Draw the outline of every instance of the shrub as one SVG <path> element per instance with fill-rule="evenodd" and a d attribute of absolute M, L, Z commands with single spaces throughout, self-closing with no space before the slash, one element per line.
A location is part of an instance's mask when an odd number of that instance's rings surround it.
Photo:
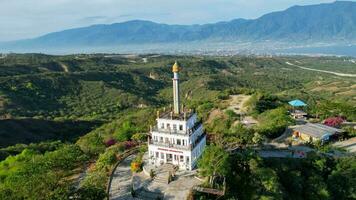
<path fill-rule="evenodd" d="M 105 168 L 107 169 L 113 164 L 116 162 L 116 155 L 115 151 L 111 150 L 109 150 L 104 153 L 100 155 L 96 163 L 96 168 L 99 169 Z"/>
<path fill-rule="evenodd" d="M 340 126 L 344 121 L 345 120 L 341 117 L 332 117 L 325 119 L 324 124 L 328 126 L 335 127 L 340 127 Z"/>
<path fill-rule="evenodd" d="M 142 133 L 136 133 L 130 138 L 133 140 L 139 143 L 140 142 L 145 142 L 147 137 L 146 134 Z"/>
<path fill-rule="evenodd" d="M 142 171 L 143 159 L 142 161 L 143 155 L 143 153 L 140 153 L 131 163 L 131 171 L 133 172 L 137 172 Z"/>
<path fill-rule="evenodd" d="M 126 141 L 122 144 L 124 144 L 125 150 L 131 149 L 131 148 L 136 146 L 138 144 L 136 142 L 132 141 Z"/>
<path fill-rule="evenodd" d="M 109 139 L 105 142 L 105 144 L 108 148 L 109 147 L 115 144 L 116 144 L 116 140 L 112 138 L 111 138 Z"/>
<path fill-rule="evenodd" d="M 131 171 L 133 172 L 137 172 L 141 171 L 141 164 L 143 164 L 135 161 L 134 160 L 131 164 Z"/>

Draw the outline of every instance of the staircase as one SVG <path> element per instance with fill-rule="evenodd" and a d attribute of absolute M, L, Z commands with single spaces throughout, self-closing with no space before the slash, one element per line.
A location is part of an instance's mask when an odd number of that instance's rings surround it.
<path fill-rule="evenodd" d="M 175 170 L 173 165 L 169 164 L 165 164 L 161 166 L 160 166 L 158 170 L 154 173 L 156 174 L 154 178 L 154 182 L 164 184 L 169 184 L 170 176 L 173 176 L 175 174 Z"/>

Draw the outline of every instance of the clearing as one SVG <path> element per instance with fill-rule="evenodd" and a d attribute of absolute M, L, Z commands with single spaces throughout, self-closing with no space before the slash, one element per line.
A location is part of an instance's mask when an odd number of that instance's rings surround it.
<path fill-rule="evenodd" d="M 245 114 L 247 111 L 246 107 L 243 105 L 252 97 L 249 95 L 245 95 L 239 94 L 241 95 L 230 95 L 229 105 L 226 110 L 231 110 L 235 112 L 237 114 L 242 115 L 240 114 Z"/>

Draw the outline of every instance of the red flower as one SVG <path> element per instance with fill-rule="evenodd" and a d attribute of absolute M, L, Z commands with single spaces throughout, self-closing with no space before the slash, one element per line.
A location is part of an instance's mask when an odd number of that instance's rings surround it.
<path fill-rule="evenodd" d="M 331 118 L 327 118 L 324 122 L 325 125 L 333 127 L 339 127 L 344 121 L 345 120 L 341 117 L 329 117 Z"/>

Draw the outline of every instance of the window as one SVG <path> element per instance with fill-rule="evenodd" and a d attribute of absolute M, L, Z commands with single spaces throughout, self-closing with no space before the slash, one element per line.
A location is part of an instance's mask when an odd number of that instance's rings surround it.
<path fill-rule="evenodd" d="M 161 152 L 161 159 L 164 159 L 164 153 Z"/>
<path fill-rule="evenodd" d="M 161 123 L 161 129 L 164 129 L 164 123 Z"/>
<path fill-rule="evenodd" d="M 171 124 L 167 123 L 167 129 L 170 129 L 170 125 Z"/>
<path fill-rule="evenodd" d="M 159 158 L 159 152 L 156 152 L 156 158 Z"/>
<path fill-rule="evenodd" d="M 184 160 L 184 158 L 182 154 L 180 157 L 180 162 L 183 162 Z"/>
<path fill-rule="evenodd" d="M 181 139 L 177 139 L 177 145 L 181 145 Z"/>
<path fill-rule="evenodd" d="M 163 142 L 163 137 L 160 137 L 160 142 Z"/>
<path fill-rule="evenodd" d="M 179 125 L 179 130 L 182 131 L 183 129 L 183 125 Z"/>
<path fill-rule="evenodd" d="M 185 142 L 186 144 L 185 140 L 182 140 L 183 144 L 184 147 L 186 145 Z"/>
<path fill-rule="evenodd" d="M 177 161 L 178 160 L 178 156 L 176 155 L 174 155 L 174 160 Z"/>
<path fill-rule="evenodd" d="M 177 125 L 175 124 L 173 124 L 173 130 L 177 130 Z"/>
<path fill-rule="evenodd" d="M 188 155 L 187 157 L 186 155 L 186 163 L 189 163 L 189 159 L 190 160 Z"/>
<path fill-rule="evenodd" d="M 169 138 L 165 138 L 165 143 L 169 143 Z"/>

